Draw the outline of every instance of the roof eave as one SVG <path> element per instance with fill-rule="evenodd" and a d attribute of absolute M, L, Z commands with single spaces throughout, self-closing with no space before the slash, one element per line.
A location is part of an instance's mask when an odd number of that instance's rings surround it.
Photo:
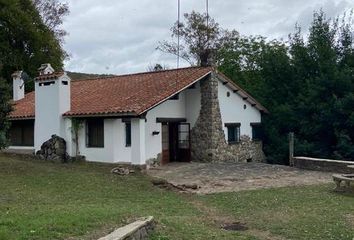
<path fill-rule="evenodd" d="M 21 116 L 11 117 L 11 115 L 8 119 L 9 121 L 24 120 L 35 120 L 35 116 Z"/>
<path fill-rule="evenodd" d="M 63 117 L 66 118 L 92 118 L 103 117 L 101 118 L 108 117 L 124 118 L 131 117 L 139 117 L 139 114 L 138 114 L 134 112 L 125 112 L 121 113 L 97 113 L 79 114 L 75 114 L 67 113 L 63 114 Z"/>

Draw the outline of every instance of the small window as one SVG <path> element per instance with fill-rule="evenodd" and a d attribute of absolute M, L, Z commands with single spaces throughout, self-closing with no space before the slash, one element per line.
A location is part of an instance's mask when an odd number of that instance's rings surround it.
<path fill-rule="evenodd" d="M 64 85 L 68 85 L 68 81 L 62 81 L 63 86 Z"/>
<path fill-rule="evenodd" d="M 227 133 L 228 139 L 227 139 L 229 144 L 234 144 L 240 142 L 240 128 L 241 124 L 239 123 L 229 123 L 224 125 L 227 127 Z"/>
<path fill-rule="evenodd" d="M 87 147 L 94 148 L 103 148 L 104 146 L 104 120 L 102 119 L 95 119 L 93 120 L 87 120 L 87 128 L 86 126 L 87 134 Z"/>
<path fill-rule="evenodd" d="M 130 147 L 131 145 L 131 122 L 126 122 L 125 125 L 125 133 L 126 147 Z"/>
<path fill-rule="evenodd" d="M 263 140 L 263 129 L 261 124 L 259 123 L 251 123 L 252 131 L 252 140 L 256 141 L 260 141 Z"/>

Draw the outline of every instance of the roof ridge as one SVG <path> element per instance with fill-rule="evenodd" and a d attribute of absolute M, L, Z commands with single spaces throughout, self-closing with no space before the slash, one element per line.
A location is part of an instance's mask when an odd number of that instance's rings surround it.
<path fill-rule="evenodd" d="M 140 75 L 153 74 L 159 73 L 176 71 L 180 70 L 195 69 L 199 69 L 212 68 L 210 67 L 192 66 L 188 67 L 171 69 L 168 69 L 156 71 L 151 71 L 141 72 L 126 74 L 110 76 L 105 76 L 93 78 L 82 79 L 72 80 L 73 82 L 86 81 L 98 80 L 107 79 L 111 79 L 123 77 L 136 76 Z"/>

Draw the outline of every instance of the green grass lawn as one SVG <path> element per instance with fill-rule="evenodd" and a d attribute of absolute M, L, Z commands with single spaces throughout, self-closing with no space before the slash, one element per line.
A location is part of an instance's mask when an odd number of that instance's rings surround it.
<path fill-rule="evenodd" d="M 349 194 L 345 195 L 332 193 L 332 185 L 275 189 L 216 194 L 206 196 L 186 195 L 153 187 L 148 176 L 139 173 L 124 177 L 117 176 L 110 173 L 112 166 L 82 163 L 67 165 L 49 163 L 28 159 L 0 155 L 0 239 L 96 239 L 113 229 L 140 217 L 153 215 L 158 222 L 157 229 L 151 239 L 267 239 L 350 239 L 354 239 L 354 195 Z M 250 230 L 242 232 L 228 232 L 220 229 L 220 224 L 224 221 L 245 223 Z"/>

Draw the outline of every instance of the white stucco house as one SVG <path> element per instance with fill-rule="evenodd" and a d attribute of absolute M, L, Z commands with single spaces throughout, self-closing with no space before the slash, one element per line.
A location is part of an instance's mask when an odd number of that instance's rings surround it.
<path fill-rule="evenodd" d="M 176 161 L 262 161 L 264 157 L 260 136 L 261 116 L 268 111 L 246 92 L 226 77 L 210 67 L 195 67 L 133 74 L 96 79 L 78 80 L 71 80 L 65 72 L 57 72 L 47 63 L 40 68 L 40 74 L 35 80 L 35 91 L 25 94 L 21 70 L 13 74 L 13 91 L 14 109 L 10 116 L 12 124 L 9 136 L 11 143 L 9 149 L 38 151 L 43 143 L 55 134 L 65 139 L 69 156 L 74 156 L 77 151 L 89 161 L 112 163 L 130 163 L 136 165 L 145 165 L 150 158 L 165 163 Z M 72 125 L 72 119 L 79 119 L 82 124 L 79 132 L 78 149 L 76 147 Z"/>

